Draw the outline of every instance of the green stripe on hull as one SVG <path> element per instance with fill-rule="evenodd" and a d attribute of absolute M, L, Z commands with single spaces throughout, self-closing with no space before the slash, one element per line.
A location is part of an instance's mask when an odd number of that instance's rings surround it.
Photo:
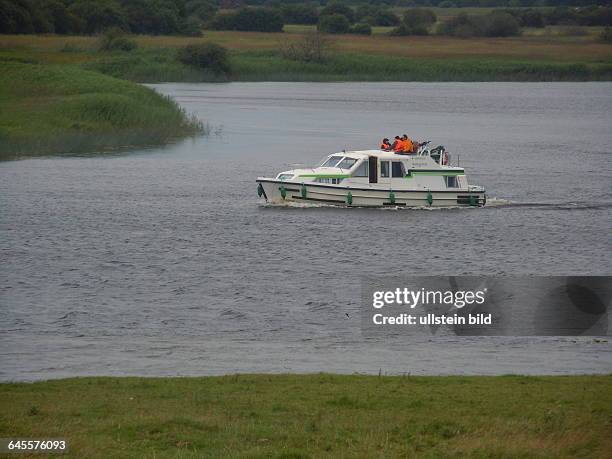
<path fill-rule="evenodd" d="M 406 180 L 412 178 L 417 175 L 424 176 L 456 176 L 465 175 L 465 171 L 451 171 L 431 172 L 427 171 L 429 172 L 410 171 L 408 175 L 405 176 Z"/>

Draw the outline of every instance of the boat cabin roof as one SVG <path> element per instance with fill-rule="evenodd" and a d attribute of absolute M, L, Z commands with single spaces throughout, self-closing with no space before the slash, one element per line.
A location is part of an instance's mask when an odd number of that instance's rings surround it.
<path fill-rule="evenodd" d="M 370 156 L 374 156 L 378 157 L 382 159 L 396 159 L 400 158 L 413 157 L 418 155 L 405 155 L 397 154 L 393 151 L 375 150 L 362 150 L 350 151 L 348 150 L 335 153 L 327 156 L 343 156 L 355 159 L 362 159 L 366 158 Z"/>

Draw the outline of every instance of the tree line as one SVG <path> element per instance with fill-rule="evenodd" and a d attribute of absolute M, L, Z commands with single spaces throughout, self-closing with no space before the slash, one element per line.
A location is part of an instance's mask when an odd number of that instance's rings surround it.
<path fill-rule="evenodd" d="M 53 33 L 60 34 L 97 34 L 110 28 L 118 28 L 128 33 L 173 35 L 199 35 L 202 28 L 245 31 L 281 32 L 285 24 L 316 24 L 319 30 L 326 33 L 346 33 L 371 34 L 371 26 L 391 26 L 393 35 L 425 35 L 432 32 L 457 36 L 506 36 L 519 34 L 522 27 L 543 27 L 547 25 L 557 25 L 612 26 L 612 7 L 593 5 L 576 7 L 558 6 L 554 8 L 500 8 L 483 15 L 459 14 L 433 27 L 438 21 L 435 12 L 426 8 L 410 8 L 399 17 L 390 7 L 390 3 L 375 0 L 353 6 L 348 2 L 334 2 L 321 6 L 319 2 L 307 3 L 289 0 L 254 0 L 249 3 L 264 5 L 233 8 L 224 8 L 230 0 L 0 0 L 0 33 L 11 34 Z M 533 0 L 485 0 L 490 2 L 524 6 Z M 424 3 L 441 5 L 437 0 L 396 0 L 400 2 L 415 4 Z"/>

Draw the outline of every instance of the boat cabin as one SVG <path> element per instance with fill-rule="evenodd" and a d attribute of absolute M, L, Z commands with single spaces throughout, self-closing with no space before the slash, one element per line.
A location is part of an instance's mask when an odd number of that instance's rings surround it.
<path fill-rule="evenodd" d="M 367 185 L 384 188 L 402 189 L 407 187 L 444 189 L 468 187 L 463 168 L 450 166 L 449 156 L 442 148 L 421 151 L 415 154 L 398 154 L 391 152 L 378 150 L 348 151 L 332 154 L 326 157 L 317 167 L 310 169 L 299 169 L 278 173 L 277 180 L 303 181 L 326 184 L 359 185 Z"/>

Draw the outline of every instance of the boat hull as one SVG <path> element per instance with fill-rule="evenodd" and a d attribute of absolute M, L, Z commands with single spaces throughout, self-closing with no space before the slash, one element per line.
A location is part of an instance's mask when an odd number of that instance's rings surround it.
<path fill-rule="evenodd" d="M 386 190 L 374 187 L 366 188 L 348 186 L 301 183 L 260 178 L 257 181 L 257 190 L 261 198 L 272 204 L 290 202 L 313 203 L 354 207 L 455 207 L 459 206 L 472 207 L 480 207 L 486 205 L 486 195 L 484 190 Z"/>

